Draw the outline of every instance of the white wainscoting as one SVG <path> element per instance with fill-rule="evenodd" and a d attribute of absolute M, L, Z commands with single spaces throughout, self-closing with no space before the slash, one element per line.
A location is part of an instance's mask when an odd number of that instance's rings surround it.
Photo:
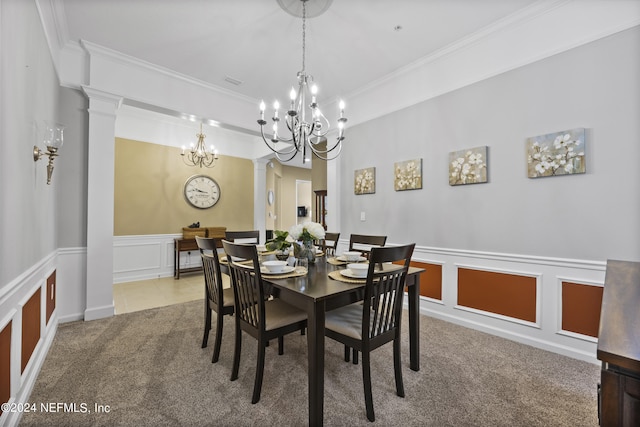
<path fill-rule="evenodd" d="M 183 236 L 179 234 L 164 234 L 162 235 L 118 236 L 114 236 L 114 264 L 113 277 L 114 283 L 119 283 L 165 277 L 172 277 L 174 273 L 174 240 Z M 202 264 L 198 250 L 189 252 L 181 252 L 179 261 L 181 268 L 197 267 Z"/>
<path fill-rule="evenodd" d="M 562 313 L 557 288 L 559 279 L 569 277 L 579 283 L 604 284 L 606 261 L 569 259 L 474 251 L 416 246 L 413 257 L 415 261 L 442 265 L 442 301 L 437 301 L 422 296 L 420 304 L 422 314 L 451 322 L 578 359 L 596 363 L 597 340 L 592 337 L 565 333 L 558 328 Z M 480 311 L 463 308 L 457 305 L 457 270 L 460 265 L 481 269 L 516 274 L 534 275 L 537 279 L 537 318 L 534 327 L 526 322 L 515 322 L 511 319 Z M 173 276 L 174 239 L 182 235 L 124 236 L 114 238 L 114 283 Z M 181 253 L 180 264 L 184 267 L 193 267 L 201 264 L 198 252 L 189 254 Z M 336 253 L 341 253 L 348 248 L 348 240 L 340 239 Z"/>
<path fill-rule="evenodd" d="M 46 317 L 47 278 L 56 270 L 57 257 L 55 251 L 43 259 L 12 281 L 0 289 L 0 331 L 11 323 L 10 366 L 10 391 L 9 404 L 27 402 L 32 389 L 55 335 L 58 324 L 58 312 L 57 307 L 52 313 L 48 323 Z M 22 310 L 27 301 L 31 298 L 38 289 L 40 289 L 40 337 L 24 370 L 21 373 L 22 341 Z M 18 424 L 22 413 L 4 411 L 0 417 L 0 425 L 14 426 Z M 55 299 L 59 302 L 59 292 Z"/>
<path fill-rule="evenodd" d="M 597 341 L 593 337 L 562 331 L 560 327 L 562 315 L 562 307 L 558 284 L 562 279 L 570 277 L 573 282 L 604 286 L 606 260 L 581 260 L 474 251 L 416 246 L 413 256 L 414 261 L 442 265 L 442 301 L 421 297 L 420 308 L 422 314 L 509 339 L 539 348 L 597 364 L 601 363 L 596 359 Z M 457 301 L 457 272 L 459 266 L 519 275 L 536 276 L 537 282 L 536 321 L 534 325 L 527 322 L 514 322 L 511 318 L 458 306 Z M 337 249 L 338 255 L 347 249 L 349 241 L 340 239 Z M 395 245 L 389 241 L 388 246 Z"/>

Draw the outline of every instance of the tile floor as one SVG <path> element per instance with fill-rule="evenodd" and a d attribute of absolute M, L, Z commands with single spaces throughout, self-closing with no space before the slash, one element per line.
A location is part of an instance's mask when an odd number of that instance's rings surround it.
<path fill-rule="evenodd" d="M 113 293 L 115 308 L 115 314 L 121 314 L 196 300 L 202 300 L 204 296 L 204 277 L 202 273 L 193 273 L 189 274 L 182 274 L 179 280 L 170 277 L 114 284 Z M 223 286 L 230 287 L 229 278 L 223 274 Z"/>

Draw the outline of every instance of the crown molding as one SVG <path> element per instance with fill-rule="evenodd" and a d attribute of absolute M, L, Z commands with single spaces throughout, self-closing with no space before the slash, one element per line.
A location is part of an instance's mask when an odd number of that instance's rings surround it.
<path fill-rule="evenodd" d="M 529 64 L 640 24 L 640 9 L 635 2 L 616 2 L 614 7 L 606 2 L 587 2 L 576 0 L 541 0 L 484 28 L 465 38 L 449 45 L 345 96 L 350 105 L 349 125 L 353 126 L 391 113 L 463 87 Z M 48 43 L 62 85 L 79 89 L 86 85 L 112 92 L 120 92 L 126 100 L 184 113 L 222 122 L 229 121 L 229 125 L 244 129 L 245 124 L 226 116 L 219 111 L 212 111 L 199 100 L 193 97 L 194 93 L 204 90 L 202 97 L 213 99 L 243 114 L 253 111 L 258 100 L 122 53 L 85 40 L 78 42 L 69 40 L 63 3 L 59 0 L 36 0 Z M 184 96 L 178 98 L 159 95 L 158 90 L 173 82 L 180 87 Z M 119 81 L 111 77 L 120 75 L 137 76 L 127 81 Z M 553 28 L 553 32 L 539 30 Z M 581 25 L 567 25 L 576 22 Z"/>
<path fill-rule="evenodd" d="M 119 64 L 136 68 L 144 72 L 148 72 L 165 76 L 193 85 L 234 98 L 243 102 L 249 102 L 256 105 L 255 99 L 221 87 L 203 81 L 180 73 L 170 69 L 142 60 L 85 40 L 81 40 L 80 44 L 89 55 L 90 59 L 99 56 Z"/>
<path fill-rule="evenodd" d="M 640 8 L 632 2 L 618 3 L 618 7 L 611 7 L 603 2 L 581 2 L 577 0 L 544 0 L 533 4 L 469 36 L 443 48 L 357 90 L 345 95 L 350 105 L 350 127 L 377 118 L 441 95 L 549 57 L 630 28 L 640 25 Z M 542 28 L 557 28 L 556 33 L 537 33 L 533 30 Z M 580 26 L 562 24 L 567 22 L 581 22 Z M 381 105 L 378 99 L 385 99 L 385 103 Z"/>

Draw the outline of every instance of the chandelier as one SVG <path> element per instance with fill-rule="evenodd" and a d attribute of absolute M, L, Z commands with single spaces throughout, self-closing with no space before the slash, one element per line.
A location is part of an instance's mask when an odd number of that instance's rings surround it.
<path fill-rule="evenodd" d="M 260 126 L 261 136 L 268 148 L 272 150 L 280 161 L 287 162 L 293 159 L 298 153 L 302 153 L 303 164 L 308 161 L 307 154 L 309 150 L 317 157 L 323 160 L 332 160 L 340 154 L 344 137 L 344 127 L 347 120 L 344 116 L 344 102 L 340 99 L 339 106 L 340 115 L 337 121 L 337 137 L 330 144 L 327 139 L 327 135 L 330 129 L 330 123 L 321 111 L 317 102 L 317 87 L 313 82 L 313 77 L 305 71 L 305 64 L 307 3 L 311 0 L 300 0 L 302 4 L 302 69 L 297 73 L 298 87 L 297 93 L 293 86 L 289 94 L 290 102 L 289 109 L 284 111 L 282 119 L 279 115 L 280 103 L 276 100 L 273 105 L 274 113 L 271 119 L 273 123 L 271 137 L 265 135 L 265 126 L 268 122 L 264 119 L 265 111 L 265 103 L 261 100 L 260 107 L 260 118 L 257 122 Z M 284 6 L 282 0 L 278 0 L 279 5 L 288 12 L 295 15 L 292 11 Z M 325 5 L 321 5 L 321 13 L 325 11 L 330 3 L 325 1 Z M 282 141 L 286 144 L 277 144 Z"/>
<path fill-rule="evenodd" d="M 196 135 L 198 139 L 197 143 L 191 143 L 189 150 L 183 145 L 181 155 L 185 164 L 189 166 L 198 166 L 202 167 L 204 166 L 208 168 L 214 167 L 218 159 L 218 154 L 213 145 L 210 146 L 208 151 L 204 141 L 205 136 L 202 131 L 202 124 L 200 124 L 200 132 Z"/>

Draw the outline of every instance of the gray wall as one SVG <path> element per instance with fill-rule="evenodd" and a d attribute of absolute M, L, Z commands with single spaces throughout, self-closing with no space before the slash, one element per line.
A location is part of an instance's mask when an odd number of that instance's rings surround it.
<path fill-rule="evenodd" d="M 57 162 L 52 185 L 46 185 L 46 157 L 37 163 L 33 161 L 32 153 L 34 144 L 44 150 L 42 126 L 45 120 L 58 121 L 60 104 L 58 82 L 34 1 L 3 0 L 0 4 L 0 47 L 1 73 L 0 146 L 2 151 L 0 165 L 0 289 L 57 249 L 56 204 L 55 194 L 60 176 Z M 60 152 L 61 156 L 66 155 L 64 145 Z"/>
<path fill-rule="evenodd" d="M 351 233 L 385 233 L 390 243 L 415 242 L 422 246 L 591 260 L 620 259 L 640 260 L 640 51 L 640 27 L 631 29 L 532 64 L 349 129 L 340 164 L 342 180 L 340 185 L 341 231 L 345 238 Z M 525 140 L 529 137 L 581 127 L 586 128 L 587 174 L 531 179 L 526 176 Z M 488 145 L 489 183 L 452 187 L 448 185 L 448 152 Z M 423 158 L 423 190 L 396 192 L 393 188 L 393 162 Z M 376 166 L 376 194 L 357 196 L 353 194 L 353 170 Z M 365 211 L 366 221 L 360 222 L 360 214 Z"/>
<path fill-rule="evenodd" d="M 74 89 L 60 88 L 60 119 L 66 126 L 65 144 L 60 156 L 56 161 L 60 163 L 56 170 L 56 180 L 58 203 L 58 227 L 59 231 L 58 242 L 58 248 L 69 248 L 86 247 L 87 217 L 87 174 L 88 166 L 87 151 L 88 129 L 88 101 L 84 94 Z"/>

